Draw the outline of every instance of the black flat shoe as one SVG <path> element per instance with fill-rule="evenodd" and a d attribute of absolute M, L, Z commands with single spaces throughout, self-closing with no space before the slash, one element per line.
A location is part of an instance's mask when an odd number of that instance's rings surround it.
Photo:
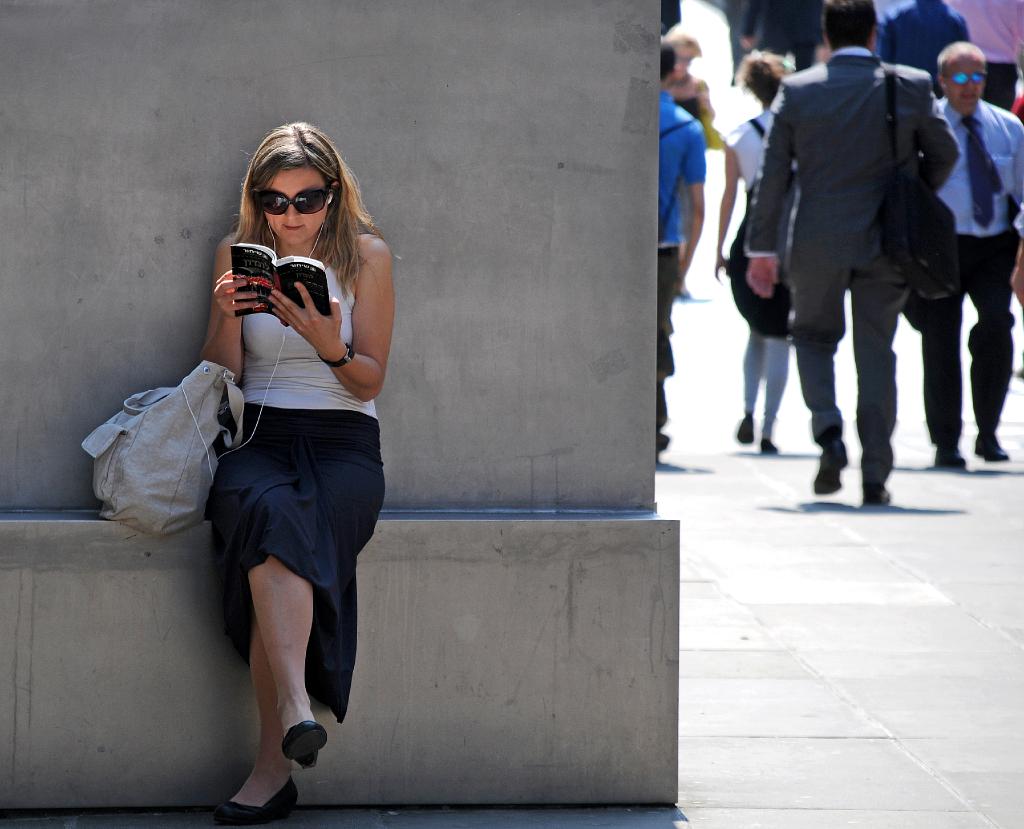
<path fill-rule="evenodd" d="M 875 483 L 865 483 L 863 486 L 863 504 L 866 506 L 886 506 L 890 504 L 891 500 L 891 496 L 889 492 L 883 484 Z"/>
<path fill-rule="evenodd" d="M 297 802 L 298 791 L 290 776 L 285 785 L 262 806 L 250 806 L 229 801 L 218 806 L 214 811 L 213 816 L 216 823 L 231 825 L 251 825 L 268 823 L 275 820 L 287 818 Z"/>
<path fill-rule="evenodd" d="M 966 467 L 966 461 L 957 448 L 940 448 L 936 449 L 934 465 L 937 468 L 943 468 L 962 469 Z"/>
<path fill-rule="evenodd" d="M 736 435 L 736 439 L 740 444 L 747 445 L 754 443 L 754 423 L 752 414 L 745 414 L 738 427 Z"/>
<path fill-rule="evenodd" d="M 327 733 L 323 726 L 313 720 L 307 720 L 299 723 L 289 728 L 282 742 L 282 751 L 285 757 L 296 761 L 304 768 L 310 768 L 316 765 L 318 751 L 327 743 Z"/>
<path fill-rule="evenodd" d="M 778 449 L 769 438 L 762 437 L 760 443 L 760 453 L 766 455 L 776 455 L 780 453 Z"/>
<path fill-rule="evenodd" d="M 976 441 L 975 448 L 975 454 L 989 462 L 1001 462 L 1009 460 L 1009 456 L 1002 448 L 994 436 L 983 436 L 979 435 Z"/>
<path fill-rule="evenodd" d="M 818 472 L 813 483 L 813 490 L 815 494 L 824 495 L 835 493 L 841 489 L 840 472 L 848 463 L 845 446 L 841 438 L 836 437 L 822 442 L 822 453 Z"/>

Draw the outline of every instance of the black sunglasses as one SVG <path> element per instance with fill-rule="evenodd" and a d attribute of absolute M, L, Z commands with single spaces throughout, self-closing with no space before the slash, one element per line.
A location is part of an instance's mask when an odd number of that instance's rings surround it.
<path fill-rule="evenodd" d="M 257 198 L 263 210 L 271 215 L 283 215 L 287 210 L 289 205 L 294 205 L 297 211 L 302 214 L 310 214 L 318 212 L 324 208 L 333 199 L 333 188 L 325 187 L 305 190 L 290 198 L 279 192 L 271 190 L 257 191 Z"/>

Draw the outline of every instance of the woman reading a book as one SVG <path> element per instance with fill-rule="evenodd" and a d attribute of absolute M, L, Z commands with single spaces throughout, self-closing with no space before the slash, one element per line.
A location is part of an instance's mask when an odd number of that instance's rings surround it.
<path fill-rule="evenodd" d="M 260 738 L 253 770 L 238 792 L 213 813 L 218 823 L 258 824 L 286 816 L 298 800 L 291 776 L 292 760 L 304 768 L 314 765 L 328 735 L 311 710 L 310 695 L 328 706 L 339 723 L 345 717 L 354 664 L 356 640 L 356 557 L 372 534 L 385 493 L 374 399 L 383 385 L 390 346 L 394 309 L 390 253 L 362 202 L 357 183 L 329 138 L 310 124 L 294 123 L 272 130 L 255 151 L 245 177 L 236 230 L 216 248 L 210 321 L 202 356 L 235 371 L 246 398 L 244 425 L 248 443 L 221 458 L 206 511 L 213 525 L 217 563 L 223 579 L 225 630 L 249 665 L 258 707 Z M 268 309 L 231 266 L 231 243 L 253 243 L 271 248 L 277 257 L 296 256 L 319 260 L 326 268 L 331 314 L 320 314 L 303 284 L 295 282 L 296 303 L 274 288 Z"/>

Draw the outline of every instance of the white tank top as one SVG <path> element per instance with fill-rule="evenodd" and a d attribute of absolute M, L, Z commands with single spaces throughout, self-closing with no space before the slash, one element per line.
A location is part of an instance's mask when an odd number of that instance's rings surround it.
<path fill-rule="evenodd" d="M 284 325 L 271 313 L 259 313 L 246 316 L 243 320 L 244 365 L 241 386 L 246 403 L 259 404 L 265 401 L 266 406 L 290 409 L 338 409 L 359 411 L 376 418 L 374 401 L 362 402 L 348 391 L 334 375 L 331 369 L 320 360 L 312 346 L 291 328 Z M 346 343 L 352 343 L 352 312 L 355 302 L 353 297 L 341 291 L 333 269 L 327 268 L 329 294 L 340 299 L 342 314 L 341 338 Z M 275 373 L 274 366 L 280 350 L 280 360 Z"/>

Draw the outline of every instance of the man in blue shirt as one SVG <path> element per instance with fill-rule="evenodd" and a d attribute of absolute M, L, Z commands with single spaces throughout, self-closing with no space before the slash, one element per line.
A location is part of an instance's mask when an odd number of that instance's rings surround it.
<path fill-rule="evenodd" d="M 969 334 L 972 402 L 978 430 L 975 453 L 989 462 L 1009 459 L 995 437 L 1012 371 L 1011 275 L 1019 239 L 1011 223 L 1019 207 L 1024 183 L 1024 127 L 1013 114 L 982 101 L 986 74 L 986 60 L 980 48 L 962 41 L 944 49 L 938 57 L 939 79 L 947 98 L 939 105 L 960 146 L 960 158 L 938 195 L 955 214 L 961 285 L 961 293 L 946 299 L 920 300 L 926 418 L 938 467 L 961 468 L 966 465 L 958 447 L 962 429 L 961 330 L 963 295 L 969 295 L 977 311 L 978 321 Z"/>
<path fill-rule="evenodd" d="M 878 25 L 877 53 L 884 62 L 910 66 L 929 72 L 936 87 L 936 95 L 940 92 L 937 82 L 937 58 L 942 49 L 953 42 L 969 40 L 967 26 L 962 16 L 947 6 L 943 0 L 910 0 L 890 8 L 881 18 Z"/>
<path fill-rule="evenodd" d="M 659 156 L 657 306 L 657 361 L 656 446 L 659 453 L 667 447 L 669 440 L 662 430 L 668 418 L 664 387 L 665 379 L 674 373 L 674 363 L 670 341 L 672 331 L 670 318 L 673 300 L 685 275 L 702 231 L 704 214 L 705 143 L 702 125 L 675 103 L 668 89 L 672 82 L 681 78 L 683 71 L 672 45 L 662 44 L 659 134 Z M 684 244 L 681 226 L 681 188 L 690 200 L 690 221 Z"/>

